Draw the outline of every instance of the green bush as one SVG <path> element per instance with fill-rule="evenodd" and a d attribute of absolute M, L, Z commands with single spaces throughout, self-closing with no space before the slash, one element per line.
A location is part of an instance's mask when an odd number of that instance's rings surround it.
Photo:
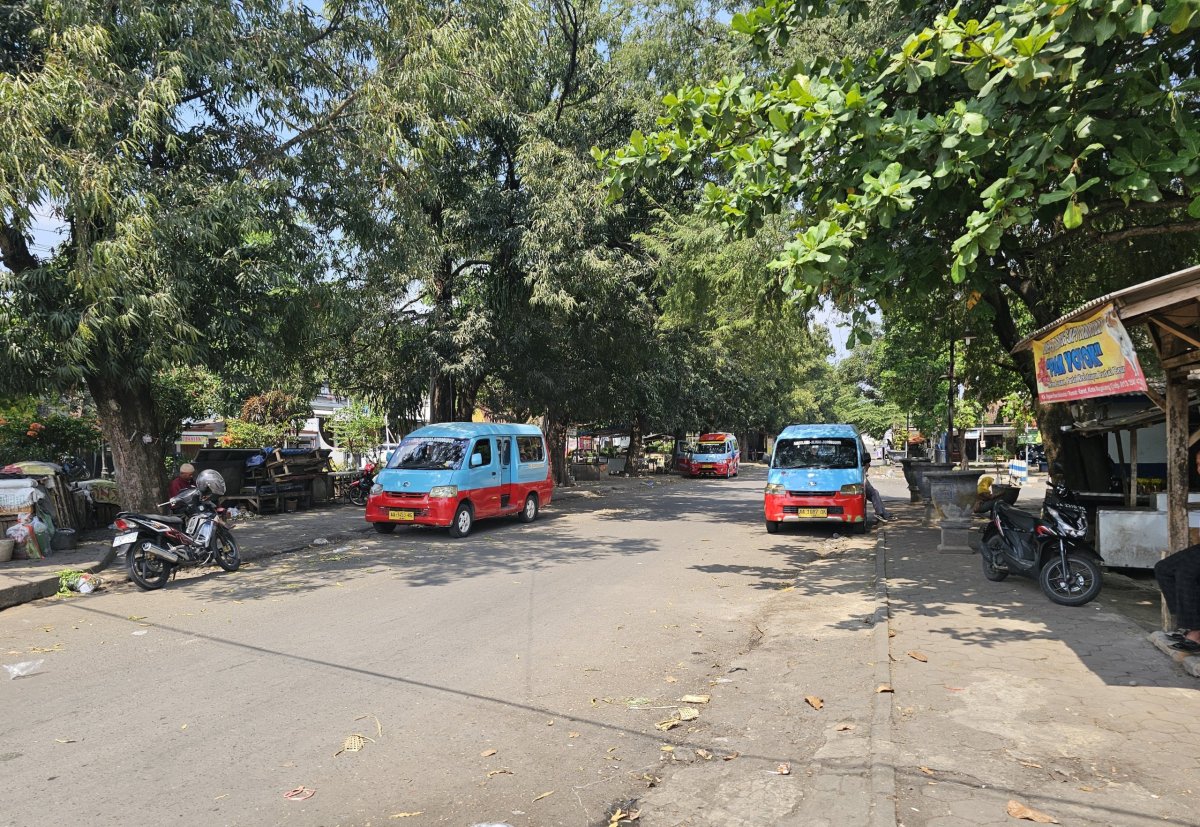
<path fill-rule="evenodd" d="M 0 417 L 0 466 L 23 461 L 46 461 L 55 462 L 64 454 L 87 454 L 96 450 L 102 439 L 96 422 L 93 418 L 54 414 L 43 417 L 24 416 L 11 418 Z"/>

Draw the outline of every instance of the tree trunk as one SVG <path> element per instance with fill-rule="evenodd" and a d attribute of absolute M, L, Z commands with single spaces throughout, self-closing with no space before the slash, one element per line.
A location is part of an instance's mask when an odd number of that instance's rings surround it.
<path fill-rule="evenodd" d="M 567 435 L 567 425 L 549 414 L 543 418 L 542 426 L 547 439 L 555 484 L 561 487 L 567 487 L 572 485 L 569 474 L 569 465 L 566 459 Z"/>
<path fill-rule="evenodd" d="M 634 418 L 631 424 L 630 435 L 630 441 L 627 451 L 625 467 L 625 474 L 631 476 L 640 474 L 641 460 L 644 454 L 643 445 L 643 437 L 645 428 L 643 418 L 639 415 Z"/>
<path fill-rule="evenodd" d="M 102 432 L 112 451 L 115 474 L 121 505 L 126 510 L 153 514 L 158 512 L 157 504 L 166 500 L 165 448 L 158 430 L 154 401 L 147 383 L 137 383 L 127 389 L 119 389 L 100 379 L 88 378 L 87 385 L 96 405 Z"/>
<path fill-rule="evenodd" d="M 476 409 L 479 391 L 484 379 L 480 376 L 465 386 L 460 384 L 456 388 L 454 403 L 455 417 L 456 421 L 472 421 Z"/>

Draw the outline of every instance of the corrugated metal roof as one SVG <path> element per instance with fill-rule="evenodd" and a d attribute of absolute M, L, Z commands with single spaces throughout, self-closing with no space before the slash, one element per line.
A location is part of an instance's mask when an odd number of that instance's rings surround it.
<path fill-rule="evenodd" d="M 1042 338 L 1063 324 L 1082 318 L 1111 302 L 1117 307 L 1119 317 L 1126 322 L 1137 323 L 1151 310 L 1144 307 L 1146 303 L 1161 297 L 1166 299 L 1161 306 L 1170 305 L 1170 295 L 1183 288 L 1200 284 L 1200 266 L 1194 266 L 1099 297 L 1084 304 L 1050 324 L 1040 328 L 1017 343 L 1011 352 L 1016 353 L 1029 348 L 1034 340 Z M 1122 309 L 1134 309 L 1135 313 L 1123 313 Z M 1180 301 L 1192 301 L 1195 297 L 1187 297 Z"/>

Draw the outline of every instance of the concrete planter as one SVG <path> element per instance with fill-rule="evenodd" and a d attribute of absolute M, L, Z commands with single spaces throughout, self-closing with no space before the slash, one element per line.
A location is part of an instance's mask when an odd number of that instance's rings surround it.
<path fill-rule="evenodd" d="M 928 482 L 933 505 L 939 517 L 939 526 L 942 531 L 942 541 L 937 550 L 946 553 L 970 553 L 970 530 L 973 518 L 972 514 L 980 472 L 975 470 L 928 472 L 925 477 Z"/>
<path fill-rule="evenodd" d="M 907 458 L 899 459 L 899 464 L 902 466 L 904 477 L 909 489 L 911 503 L 919 503 L 922 499 L 917 475 L 918 471 L 918 467 L 922 468 L 929 465 L 930 461 L 926 459 Z"/>
<path fill-rule="evenodd" d="M 913 465 L 912 469 L 916 481 L 918 501 L 922 500 L 926 503 L 922 524 L 928 527 L 933 525 L 934 514 L 929 485 L 926 475 L 931 472 L 949 471 L 954 467 L 949 463 L 938 463 L 927 461 L 919 461 Z"/>

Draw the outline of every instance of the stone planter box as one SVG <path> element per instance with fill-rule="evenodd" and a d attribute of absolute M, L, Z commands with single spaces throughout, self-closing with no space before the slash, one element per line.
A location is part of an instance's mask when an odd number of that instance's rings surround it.
<path fill-rule="evenodd" d="M 969 532 L 972 524 L 978 481 L 981 475 L 978 470 L 960 470 L 956 471 L 928 471 L 925 478 L 928 482 L 933 506 L 939 518 L 939 526 L 942 531 L 942 542 L 938 547 L 939 551 L 947 553 L 971 553 Z"/>

